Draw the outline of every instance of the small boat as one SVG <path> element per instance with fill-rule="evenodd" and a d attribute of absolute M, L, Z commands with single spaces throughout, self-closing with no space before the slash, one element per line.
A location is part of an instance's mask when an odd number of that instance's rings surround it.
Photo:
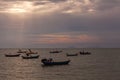
<path fill-rule="evenodd" d="M 19 57 L 21 55 L 19 54 L 13 54 L 9 53 L 11 54 L 5 54 L 6 57 Z"/>
<path fill-rule="evenodd" d="M 90 52 L 83 52 L 85 51 L 79 53 L 82 55 L 90 55 L 92 53 Z"/>
<path fill-rule="evenodd" d="M 39 54 L 37 52 L 33 52 L 30 48 L 29 50 L 28 48 L 29 52 L 25 52 L 28 54 Z"/>
<path fill-rule="evenodd" d="M 26 54 L 38 54 L 38 52 L 26 52 Z"/>
<path fill-rule="evenodd" d="M 16 52 L 19 53 L 26 53 L 28 51 L 23 51 L 20 49 Z"/>
<path fill-rule="evenodd" d="M 59 51 L 55 50 L 56 51 L 50 51 L 50 53 L 59 53 L 63 51 Z"/>
<path fill-rule="evenodd" d="M 75 53 L 76 54 L 70 54 L 66 53 L 66 56 L 77 56 L 79 54 Z"/>
<path fill-rule="evenodd" d="M 23 59 L 35 59 L 39 58 L 39 55 L 29 55 L 31 54 L 22 56 Z"/>
<path fill-rule="evenodd" d="M 42 59 L 41 62 L 45 65 L 65 65 L 69 63 L 70 61 L 71 60 L 61 61 L 54 61 L 51 59 Z"/>

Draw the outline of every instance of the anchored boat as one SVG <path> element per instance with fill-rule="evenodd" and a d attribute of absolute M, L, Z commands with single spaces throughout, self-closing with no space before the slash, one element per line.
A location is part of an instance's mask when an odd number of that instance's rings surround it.
<path fill-rule="evenodd" d="M 69 63 L 70 61 L 71 60 L 61 61 L 54 61 L 51 59 L 42 59 L 41 62 L 45 65 L 65 65 Z"/>

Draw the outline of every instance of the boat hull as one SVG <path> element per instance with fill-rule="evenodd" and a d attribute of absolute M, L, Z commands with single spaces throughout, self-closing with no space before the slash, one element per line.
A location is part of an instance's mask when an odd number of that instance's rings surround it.
<path fill-rule="evenodd" d="M 88 52 L 80 52 L 81 55 L 90 55 L 92 53 Z"/>
<path fill-rule="evenodd" d="M 50 53 L 61 53 L 63 51 L 50 51 Z"/>
<path fill-rule="evenodd" d="M 5 54 L 6 57 L 19 57 L 21 55 L 19 54 Z"/>
<path fill-rule="evenodd" d="M 78 56 L 78 54 L 66 54 L 66 56 Z"/>
<path fill-rule="evenodd" d="M 39 55 L 35 56 L 22 56 L 23 59 L 35 59 L 39 58 Z"/>
<path fill-rule="evenodd" d="M 43 61 L 42 63 L 45 65 L 65 65 L 69 63 L 71 61 L 69 60 L 67 61 L 57 62 L 53 62 Z"/>

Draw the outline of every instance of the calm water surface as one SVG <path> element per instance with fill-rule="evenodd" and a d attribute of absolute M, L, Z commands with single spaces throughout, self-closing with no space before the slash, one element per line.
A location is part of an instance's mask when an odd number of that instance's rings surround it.
<path fill-rule="evenodd" d="M 9 57 L 5 57 L 4 54 L 9 53 L 16 53 L 18 49 L 0 49 L 0 80 L 120 80 L 120 49 L 58 49 L 64 51 L 62 53 L 50 54 L 49 51 L 53 49 L 31 49 L 34 51 L 38 52 L 40 56 L 40 58 L 38 59 L 34 59 L 26 60 L 21 58 L 21 57 L 22 56 L 13 58 Z M 48 58 L 50 57 L 54 58 L 54 60 L 58 61 L 63 60 L 70 59 L 71 61 L 69 65 L 55 66 L 42 66 L 41 59 L 44 58 Z M 83 50 L 88 51 L 89 51 L 93 54 L 89 55 L 81 55 L 68 57 L 67 58 L 66 53 L 76 53 Z"/>

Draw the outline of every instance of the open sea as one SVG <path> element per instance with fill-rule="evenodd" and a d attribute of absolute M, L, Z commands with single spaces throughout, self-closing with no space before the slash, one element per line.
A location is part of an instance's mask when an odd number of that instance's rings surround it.
<path fill-rule="evenodd" d="M 55 49 L 49 48 L 38 48 L 36 49 L 34 48 L 30 50 L 37 52 L 41 56 L 37 59 L 22 59 L 22 57 L 5 57 L 5 54 L 10 53 L 17 53 L 18 49 L 13 49 L 15 48 L 8 49 L 8 48 L 6 49 L 0 49 L 0 80 L 120 80 L 120 49 L 118 48 L 64 48 L 59 48 L 56 50 L 60 50 L 64 51 L 62 53 L 58 53 L 50 54 L 49 51 Z M 70 59 L 71 61 L 69 64 L 69 65 L 43 66 L 42 67 L 41 59 L 44 58 L 52 58 L 56 61 L 65 60 Z M 84 55 L 72 56 L 70 57 L 66 56 L 66 53 L 77 53 L 80 51 L 88 51 L 92 53 L 91 55 Z M 23 55 L 22 52 L 21 55 Z M 26 49 L 21 49 L 24 50 Z"/>

